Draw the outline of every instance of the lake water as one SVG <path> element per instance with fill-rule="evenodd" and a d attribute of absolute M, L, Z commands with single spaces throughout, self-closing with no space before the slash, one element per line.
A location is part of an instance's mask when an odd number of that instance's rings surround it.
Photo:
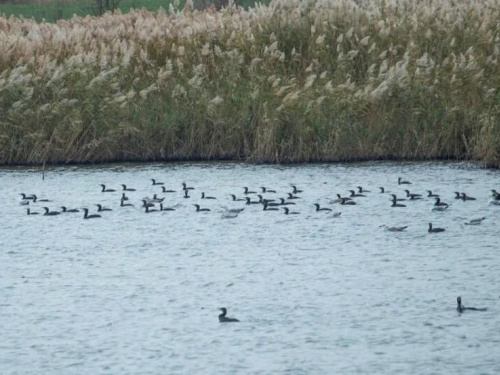
<path fill-rule="evenodd" d="M 43 181 L 39 168 L 0 168 L 0 193 L 3 198 L 0 220 L 0 374 L 352 374 L 452 374 L 500 374 L 499 346 L 500 342 L 500 267 L 499 206 L 487 205 L 492 189 L 500 190 L 500 173 L 453 163 L 378 163 L 290 166 L 259 166 L 228 163 L 119 165 L 48 168 Z M 301 214 L 285 216 L 281 211 L 263 211 L 261 206 L 232 202 L 229 193 L 242 198 L 244 185 L 257 192 L 263 185 L 278 192 L 264 194 L 265 198 L 286 197 L 293 184 L 303 191 L 290 207 Z M 29 204 L 32 210 L 88 207 L 95 214 L 97 202 L 113 209 L 98 219 L 83 220 L 83 212 L 52 216 L 26 216 L 26 206 L 20 205 L 20 192 L 52 200 Z M 388 194 L 379 193 L 379 185 L 403 198 L 405 188 L 424 195 L 429 188 L 451 204 L 446 212 L 430 212 L 434 199 L 401 202 L 408 207 L 391 208 Z M 139 199 L 156 193 L 165 198 L 165 206 L 174 206 L 177 211 L 145 214 Z M 347 195 L 359 185 L 371 191 L 350 206 L 328 203 L 338 194 Z M 487 307 L 488 311 L 456 313 L 456 297 L 461 295 L 466 306 Z M 135 207 L 119 207 L 122 183 L 137 190 L 126 193 Z M 240 323 L 219 324 L 219 307 L 228 307 L 228 316 L 239 318 Z M 222 218 L 222 206 L 246 208 L 237 218 Z M 314 202 L 342 213 L 340 217 L 315 211 Z M 468 202 L 453 199 L 456 189 L 478 199 Z M 405 232 L 387 232 L 380 225 L 408 225 Z M 152 186 L 153 177 L 177 193 L 162 194 L 159 186 Z M 194 187 L 189 199 L 183 198 L 181 182 Z M 447 229 L 442 233 L 428 234 L 428 223 Z M 465 221 L 485 216 L 480 226 L 463 225 Z M 396 184 L 399 176 L 413 183 L 405 186 Z M 101 183 L 118 192 L 101 193 Z M 195 212 L 195 202 L 211 212 Z M 201 191 L 218 199 L 201 200 Z"/>

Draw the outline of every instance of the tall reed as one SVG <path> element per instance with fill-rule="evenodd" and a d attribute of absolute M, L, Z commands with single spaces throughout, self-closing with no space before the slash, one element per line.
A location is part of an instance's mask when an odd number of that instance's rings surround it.
<path fill-rule="evenodd" d="M 128 160 L 235 159 L 257 162 L 295 162 L 374 159 L 426 159 L 445 158 L 477 160 L 491 166 L 500 166 L 500 23 L 500 0 L 458 2 L 452 1 L 368 0 L 360 2 L 345 0 L 274 0 L 268 6 L 260 5 L 246 10 L 232 6 L 219 11 L 195 11 L 190 0 L 181 11 L 173 5 L 169 10 L 152 13 L 142 10 L 60 21 L 56 24 L 38 23 L 20 18 L 0 19 L 0 163 L 85 162 L 124 161 Z"/>

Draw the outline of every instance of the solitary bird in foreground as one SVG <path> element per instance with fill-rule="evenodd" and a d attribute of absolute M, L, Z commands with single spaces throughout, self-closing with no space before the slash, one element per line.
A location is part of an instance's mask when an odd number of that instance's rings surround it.
<path fill-rule="evenodd" d="M 223 307 L 219 309 L 223 312 L 219 315 L 219 321 L 220 323 L 229 322 L 239 322 L 239 320 L 238 319 L 226 317 L 227 311 L 227 309 Z"/>
<path fill-rule="evenodd" d="M 434 233 L 443 232 L 446 230 L 443 228 L 436 228 L 432 226 L 432 223 L 429 223 L 429 224 L 428 232 L 430 233 Z"/>
<path fill-rule="evenodd" d="M 461 296 L 457 297 L 457 310 L 460 314 L 461 313 L 466 310 L 473 311 L 487 311 L 487 308 L 480 308 L 470 307 L 466 307 L 462 305 Z"/>

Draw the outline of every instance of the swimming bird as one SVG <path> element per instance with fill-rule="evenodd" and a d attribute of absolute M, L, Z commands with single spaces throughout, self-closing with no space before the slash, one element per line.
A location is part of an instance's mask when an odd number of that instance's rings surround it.
<path fill-rule="evenodd" d="M 266 201 L 263 205 L 263 211 L 278 211 L 279 209 L 280 208 L 274 207 L 270 207 Z"/>
<path fill-rule="evenodd" d="M 476 198 L 468 196 L 466 193 L 461 193 L 461 199 L 464 201 L 471 201 L 476 200 Z"/>
<path fill-rule="evenodd" d="M 193 205 L 196 207 L 196 212 L 207 212 L 211 210 L 207 208 L 200 208 L 200 205 L 196 204 Z"/>
<path fill-rule="evenodd" d="M 393 199 L 392 202 L 391 207 L 406 207 L 406 205 L 399 203 L 397 203 L 397 199 Z"/>
<path fill-rule="evenodd" d="M 265 187 L 261 187 L 262 193 L 276 193 L 276 190 L 270 189 Z"/>
<path fill-rule="evenodd" d="M 485 221 L 485 217 L 481 217 L 483 218 L 472 219 L 468 222 L 465 222 L 465 225 L 479 225 L 481 224 L 484 219 Z"/>
<path fill-rule="evenodd" d="M 84 213 L 84 217 L 82 218 L 86 219 L 101 218 L 101 215 L 95 214 L 88 215 L 88 211 L 90 211 L 86 208 L 83 208 Z"/>
<path fill-rule="evenodd" d="M 438 206 L 433 205 L 431 208 L 431 211 L 438 212 L 442 212 L 447 210 L 449 206 L 448 205 Z"/>
<path fill-rule="evenodd" d="M 382 227 L 387 231 L 394 232 L 400 232 L 405 231 L 406 228 L 408 228 L 408 226 L 395 226 L 391 227 L 384 224 L 384 225 L 379 226 Z"/>
<path fill-rule="evenodd" d="M 53 216 L 61 214 L 59 213 L 61 212 L 55 211 L 50 211 L 48 207 L 43 207 L 45 211 L 44 216 Z"/>
<path fill-rule="evenodd" d="M 165 198 L 164 197 L 160 198 L 157 194 L 154 194 L 152 199 L 149 201 L 155 203 L 159 203 L 163 202 Z"/>
<path fill-rule="evenodd" d="M 38 212 L 34 212 L 30 211 L 30 208 L 27 208 L 27 215 L 36 215 L 40 214 Z"/>
<path fill-rule="evenodd" d="M 291 184 L 292 189 L 293 187 L 292 194 L 296 194 L 304 192 L 302 191 L 304 190 L 300 190 L 296 187 L 298 186 L 292 185 Z"/>
<path fill-rule="evenodd" d="M 436 198 L 440 196 L 438 194 L 434 194 L 431 190 L 426 190 L 428 194 L 427 197 L 432 197 Z"/>
<path fill-rule="evenodd" d="M 461 296 L 457 297 L 457 310 L 460 314 L 461 313 L 467 310 L 470 311 L 487 311 L 487 308 L 483 308 L 467 307 L 463 306 L 462 303 Z"/>
<path fill-rule="evenodd" d="M 219 321 L 220 323 L 233 322 L 240 322 L 238 319 L 232 318 L 227 317 L 227 309 L 223 307 L 218 310 L 221 310 L 222 312 L 219 316 Z"/>
<path fill-rule="evenodd" d="M 221 218 L 227 219 L 234 218 L 238 217 L 239 213 L 235 212 L 232 212 L 226 211 L 222 213 Z"/>
<path fill-rule="evenodd" d="M 343 197 L 339 194 L 336 194 L 337 198 L 336 199 L 331 201 L 331 203 L 341 203 L 344 198 L 347 201 L 353 200 L 351 198 L 347 197 Z"/>
<path fill-rule="evenodd" d="M 148 206 L 147 204 L 145 207 L 145 213 L 148 213 L 159 212 L 159 210 L 150 208 L 149 204 Z"/>
<path fill-rule="evenodd" d="M 246 201 L 246 198 L 237 198 L 236 195 L 232 194 L 229 195 L 231 196 L 233 201 Z"/>
<path fill-rule="evenodd" d="M 162 193 L 175 193 L 176 191 L 174 190 L 166 189 L 165 186 L 161 186 L 162 190 Z"/>
<path fill-rule="evenodd" d="M 26 195 L 25 193 L 20 193 L 20 196 L 21 194 L 23 200 L 32 200 L 36 197 L 35 196 L 34 194 L 30 195 Z"/>
<path fill-rule="evenodd" d="M 102 188 L 101 192 L 114 192 L 117 190 L 113 189 L 106 189 L 106 186 L 104 184 L 100 184 L 100 185 Z"/>
<path fill-rule="evenodd" d="M 436 233 L 443 232 L 446 230 L 443 228 L 434 228 L 432 224 L 433 223 L 429 223 L 429 225 L 428 232 L 431 233 Z"/>
<path fill-rule="evenodd" d="M 264 204 L 267 202 L 274 202 L 274 200 L 272 200 L 264 199 L 262 195 L 258 194 L 257 195 L 258 199 L 259 198 L 258 202 Z"/>
<path fill-rule="evenodd" d="M 243 211 L 245 209 L 243 208 L 233 208 L 231 209 L 226 206 L 221 206 L 224 210 L 225 212 L 232 213 L 239 213 Z"/>
<path fill-rule="evenodd" d="M 125 195 L 127 194 L 123 193 L 122 194 L 121 200 L 129 200 L 129 198 Z"/>
<path fill-rule="evenodd" d="M 299 212 L 295 211 L 289 211 L 291 210 L 287 207 L 283 207 L 284 213 L 286 215 L 290 215 L 295 214 L 293 215 L 300 214 Z"/>
<path fill-rule="evenodd" d="M 357 186 L 358 192 L 359 193 L 366 193 L 371 191 L 364 189 L 362 188 L 364 187 L 359 186 Z"/>
<path fill-rule="evenodd" d="M 98 208 L 98 212 L 107 211 L 112 211 L 112 209 L 104 207 L 100 204 L 96 204 L 96 205 Z"/>
<path fill-rule="evenodd" d="M 161 203 L 159 204 L 160 208 L 160 211 L 175 211 L 175 209 L 173 208 L 167 207 L 163 207 L 163 203 Z"/>
<path fill-rule="evenodd" d="M 189 193 L 189 189 L 184 189 L 184 194 L 183 198 L 190 198 Z"/>
<path fill-rule="evenodd" d="M 386 192 L 384 187 L 379 187 L 380 191 L 380 193 L 388 193 L 387 190 Z"/>
<path fill-rule="evenodd" d="M 349 196 L 350 198 L 357 197 L 367 197 L 363 194 L 357 193 L 353 190 L 349 190 L 350 194 Z"/>
<path fill-rule="evenodd" d="M 357 203 L 352 200 L 347 200 L 344 198 L 342 198 L 340 204 L 343 205 L 357 205 L 355 204 Z"/>
<path fill-rule="evenodd" d="M 183 189 L 184 190 L 194 190 L 194 187 L 188 187 L 186 183 L 184 182 L 182 183 Z"/>
<path fill-rule="evenodd" d="M 288 198 L 286 198 L 291 200 L 294 199 L 300 199 L 302 198 L 296 195 L 293 195 L 293 193 L 288 193 Z"/>
<path fill-rule="evenodd" d="M 280 205 L 296 205 L 296 203 L 294 202 L 288 202 L 284 200 L 286 199 L 282 198 L 279 198 L 280 202 Z"/>
<path fill-rule="evenodd" d="M 409 192 L 411 191 L 407 190 L 403 190 L 406 192 L 407 199 L 408 198 L 411 200 L 423 199 L 422 198 L 421 194 L 413 194 Z"/>
<path fill-rule="evenodd" d="M 316 203 L 314 205 L 316 208 L 316 212 L 323 211 L 330 212 L 333 211 L 329 208 L 320 208 L 320 205 Z"/>
<path fill-rule="evenodd" d="M 40 202 L 50 202 L 50 200 L 48 199 L 38 199 L 38 198 L 34 193 L 33 196 L 33 203 Z"/>
<path fill-rule="evenodd" d="M 64 206 L 61 206 L 62 212 L 64 213 L 68 212 L 66 213 L 75 213 L 80 211 L 77 209 L 68 209 Z"/>
<path fill-rule="evenodd" d="M 164 183 L 162 182 L 158 182 L 154 179 L 149 179 L 152 181 L 152 185 L 155 186 L 160 185 L 164 185 Z"/>
<path fill-rule="evenodd" d="M 436 197 L 435 200 L 434 206 L 438 207 L 439 206 L 444 206 L 448 207 L 449 205 L 447 203 L 443 202 L 440 201 L 442 200 L 438 197 Z"/>
<path fill-rule="evenodd" d="M 402 177 L 398 177 L 398 185 L 409 184 L 410 184 L 412 183 L 406 180 L 403 180 Z"/>
<path fill-rule="evenodd" d="M 252 200 L 248 197 L 246 197 L 246 203 L 247 205 L 254 204 L 260 204 L 260 202 L 258 201 L 250 201 Z"/>
<path fill-rule="evenodd" d="M 280 203 L 276 203 L 274 199 L 259 199 L 259 203 L 266 204 L 270 207 L 275 206 L 279 206 L 282 204 Z M 260 197 L 262 196 L 257 195 Z"/>
<path fill-rule="evenodd" d="M 500 193 L 499 193 L 494 189 L 491 190 L 493 199 L 498 200 L 500 200 Z"/>
<path fill-rule="evenodd" d="M 401 198 L 396 198 L 398 197 L 394 194 L 390 194 L 392 197 L 391 201 L 404 201 L 407 199 Z"/>
<path fill-rule="evenodd" d="M 121 184 L 122 188 L 123 186 L 123 191 L 136 191 L 136 189 L 130 188 L 126 188 L 128 187 L 124 184 Z"/>
<path fill-rule="evenodd" d="M 461 197 L 460 192 L 455 191 L 455 193 L 454 191 L 455 197 L 453 198 L 457 199 L 461 199 Z"/>
<path fill-rule="evenodd" d="M 130 207 L 134 206 L 133 204 L 129 203 L 125 203 L 125 200 L 122 198 L 120 201 L 120 207 Z"/>
<path fill-rule="evenodd" d="M 147 199 L 143 199 L 141 200 L 143 203 L 142 207 L 153 207 L 154 205 L 154 203 L 147 200 Z"/>
<path fill-rule="evenodd" d="M 243 187 L 244 191 L 244 194 L 256 194 L 256 192 L 254 191 L 250 191 L 248 187 Z"/>
<path fill-rule="evenodd" d="M 201 198 L 204 199 L 216 199 L 215 197 L 211 196 L 206 196 L 204 192 L 201 193 Z"/>

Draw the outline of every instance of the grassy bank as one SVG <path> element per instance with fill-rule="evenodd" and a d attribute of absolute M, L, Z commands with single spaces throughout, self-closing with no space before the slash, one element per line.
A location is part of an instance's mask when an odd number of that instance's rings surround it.
<path fill-rule="evenodd" d="M 426 159 L 445 158 L 477 160 L 493 166 L 500 165 L 500 25 L 500 0 L 455 3 L 440 0 L 421 2 L 364 1 L 362 7 L 346 0 L 279 0 L 252 9 L 230 8 L 220 12 L 200 12 L 187 9 L 156 13 L 138 11 L 95 18 L 76 18 L 51 24 L 15 19 L 0 19 L 0 72 L 0 163 L 93 162 L 127 160 L 215 159 L 224 158 L 263 162 L 292 162 L 394 158 L 401 159 Z"/>

